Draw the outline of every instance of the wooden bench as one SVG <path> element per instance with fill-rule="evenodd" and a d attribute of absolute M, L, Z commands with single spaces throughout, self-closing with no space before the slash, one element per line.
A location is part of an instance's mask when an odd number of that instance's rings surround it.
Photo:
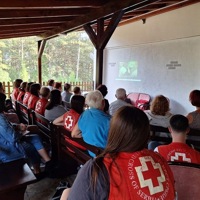
<path fill-rule="evenodd" d="M 20 102 L 19 101 L 15 101 L 16 107 L 15 105 L 16 112 L 20 120 L 20 122 L 31 125 L 32 123 L 31 110 L 26 106 Z"/>
<path fill-rule="evenodd" d="M 170 133 L 168 129 L 169 128 L 166 128 L 158 126 L 150 125 L 151 134 L 150 139 L 151 140 L 155 141 L 159 141 L 164 142 L 168 144 L 172 142 L 171 134 Z M 196 150 L 200 151 L 200 130 L 192 129 L 190 129 L 186 142 L 189 144 L 192 144 Z M 165 133 L 169 136 L 167 137 L 162 137 L 157 135 L 156 133 L 160 133 L 161 132 Z"/>
<path fill-rule="evenodd" d="M 62 126 L 57 126 L 57 134 L 59 135 L 58 150 L 59 159 L 62 159 L 63 154 L 67 154 L 68 155 L 78 162 L 80 164 L 85 164 L 91 157 L 88 152 L 89 151 L 95 154 L 95 155 L 99 155 L 102 151 L 102 149 L 89 144 L 85 143 L 82 138 L 73 138 L 71 137 L 71 133 L 68 131 Z M 70 141 L 66 141 L 66 137 L 84 147 L 87 149 L 86 151 L 82 150 L 69 142 Z"/>
<path fill-rule="evenodd" d="M 0 199 L 5 200 L 22 200 L 24 199 L 24 195 L 27 185 L 36 182 L 36 178 L 24 159 L 19 159 L 21 160 L 16 160 L 11 162 L 5 163 L 1 163 L 0 166 Z"/>
<path fill-rule="evenodd" d="M 42 141 L 44 141 L 48 144 L 50 145 L 51 151 L 51 159 L 56 160 L 57 160 L 58 154 L 57 156 L 57 152 L 58 146 L 57 148 L 58 143 L 58 139 L 55 127 L 52 122 L 47 119 L 43 116 L 36 112 L 32 110 L 31 112 L 32 118 L 32 124 L 37 126 L 39 130 L 40 138 L 41 136 Z"/>

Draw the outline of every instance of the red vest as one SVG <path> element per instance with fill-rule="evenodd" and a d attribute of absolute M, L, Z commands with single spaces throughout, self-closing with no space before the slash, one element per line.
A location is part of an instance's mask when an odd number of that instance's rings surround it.
<path fill-rule="evenodd" d="M 26 105 L 28 104 L 28 100 L 31 95 L 31 93 L 30 92 L 26 92 L 23 99 L 23 104 Z"/>
<path fill-rule="evenodd" d="M 80 114 L 79 114 L 75 111 L 72 109 L 69 110 L 69 111 L 64 114 L 63 118 L 64 124 L 64 128 L 69 131 L 71 132 L 78 121 L 78 120 L 80 116 Z M 65 136 L 65 140 L 77 147 L 83 150 L 85 150 L 87 149 L 76 142 L 72 141 L 72 140 Z M 73 150 L 68 149 L 71 151 Z"/>
<path fill-rule="evenodd" d="M 18 97 L 20 90 L 19 92 L 19 88 L 14 88 L 12 94 L 12 98 L 13 100 L 17 100 L 17 96 Z"/>
<path fill-rule="evenodd" d="M 30 109 L 34 110 L 35 108 L 36 103 L 39 99 L 40 98 L 34 95 L 31 95 L 28 100 L 28 106 L 27 104 L 28 109 Z"/>
<path fill-rule="evenodd" d="M 40 99 L 36 102 L 35 111 L 40 114 L 43 115 L 44 115 L 46 105 L 48 101 L 46 98 L 42 98 Z"/>
<path fill-rule="evenodd" d="M 23 98 L 25 93 L 24 91 L 20 91 L 17 97 L 17 101 L 23 102 Z"/>
<path fill-rule="evenodd" d="M 109 174 L 110 180 L 110 187 L 109 200 L 117 200 L 115 199 L 125 200 L 174 200 L 175 196 L 174 181 L 173 175 L 167 163 L 161 156 L 154 152 L 149 150 L 144 150 L 132 153 L 120 153 L 115 161 L 119 167 L 120 173 L 113 162 L 111 166 L 111 159 L 107 158 L 104 158 L 104 163 L 106 167 Z M 117 188 L 116 184 L 119 186 Z"/>
<path fill-rule="evenodd" d="M 158 146 L 158 150 L 159 154 L 161 154 L 167 161 L 182 162 L 186 162 L 200 164 L 200 153 L 197 151 L 193 149 L 186 144 L 182 143 L 178 143 L 174 142 L 168 145 L 164 145 Z"/>

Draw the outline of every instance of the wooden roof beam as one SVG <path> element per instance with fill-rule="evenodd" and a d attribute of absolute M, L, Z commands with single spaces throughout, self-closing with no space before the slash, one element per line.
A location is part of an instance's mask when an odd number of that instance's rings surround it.
<path fill-rule="evenodd" d="M 143 3 L 148 4 L 149 4 L 156 1 L 157 0 L 150 0 L 147 2 L 146 0 L 140 1 L 142 0 L 128 0 L 124 1 L 111 1 L 106 4 L 97 10 L 99 11 L 93 11 L 89 13 L 88 14 L 88 15 L 83 18 L 82 18 L 79 20 L 74 20 L 70 22 L 68 22 L 64 24 L 60 27 L 51 31 L 46 32 L 46 33 L 41 35 L 42 38 L 45 39 L 49 39 L 52 37 L 54 37 L 59 34 L 59 33 L 72 31 L 77 29 L 81 27 L 85 24 L 87 24 L 87 23 L 102 17 L 109 15 L 114 12 L 124 9 L 128 7 L 136 7 L 142 5 Z"/>
<path fill-rule="evenodd" d="M 56 18 L 50 17 L 52 18 L 32 18 L 28 19 L 30 18 L 24 19 L 7 19 L 1 20 L 0 18 L 0 26 L 14 25 L 27 24 L 37 24 L 46 23 L 46 24 L 50 23 L 54 24 L 52 23 L 62 23 L 60 22 L 64 23 L 64 22 L 72 20 L 72 17 L 54 17 Z"/>
<path fill-rule="evenodd" d="M 0 13 L 0 19 L 7 19 L 24 18 L 30 18 L 43 17 L 47 17 L 72 16 L 78 16 L 83 15 L 91 10 L 88 8 L 77 8 L 75 9 L 56 9 L 38 10 L 35 9 L 31 10 L 1 10 Z"/>
<path fill-rule="evenodd" d="M 104 3 L 105 5 L 106 0 L 66 0 L 41 0 L 37 1 L 23 0 L 12 0 L 12 2 L 8 1 L 1 0 L 0 3 L 0 8 L 1 10 L 6 9 L 32 9 L 36 8 L 39 9 L 58 8 L 72 8 L 91 7 L 98 7 L 103 5 Z"/>

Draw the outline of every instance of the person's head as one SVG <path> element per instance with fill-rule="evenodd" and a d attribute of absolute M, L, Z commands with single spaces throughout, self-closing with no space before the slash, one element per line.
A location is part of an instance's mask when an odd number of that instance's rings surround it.
<path fill-rule="evenodd" d="M 100 85 L 97 87 L 97 91 L 98 89 L 102 94 L 104 98 L 107 94 L 108 93 L 108 89 L 107 89 L 106 85 Z"/>
<path fill-rule="evenodd" d="M 53 108 L 55 106 L 60 105 L 62 100 L 61 97 L 61 92 L 59 90 L 55 89 L 51 91 L 50 95 L 50 99 L 48 103 L 47 104 L 46 109 L 49 110 Z"/>
<path fill-rule="evenodd" d="M 176 114 L 178 115 L 173 115 L 170 119 L 170 125 L 169 129 L 172 130 L 169 132 L 184 133 L 188 133 L 189 131 L 189 122 L 187 118 L 188 117 L 182 116 L 184 115 Z"/>
<path fill-rule="evenodd" d="M 103 96 L 100 91 L 96 90 L 94 91 L 92 91 L 87 94 L 86 97 L 85 101 L 87 106 L 91 108 L 95 108 L 100 109 L 102 110 L 104 106 L 104 101 Z"/>
<path fill-rule="evenodd" d="M 0 113 L 4 112 L 6 108 L 5 104 L 6 96 L 5 94 L 1 93 L 0 94 Z"/>
<path fill-rule="evenodd" d="M 118 88 L 116 91 L 115 97 L 118 99 L 125 100 L 126 98 L 126 90 L 122 88 Z"/>
<path fill-rule="evenodd" d="M 61 91 L 62 89 L 62 83 L 60 82 L 55 82 L 54 85 L 54 89 L 57 89 Z"/>
<path fill-rule="evenodd" d="M 48 86 L 53 86 L 54 85 L 54 81 L 55 80 L 51 79 L 49 80 L 48 81 Z"/>
<path fill-rule="evenodd" d="M 110 128 L 109 133 L 107 147 L 105 148 L 105 152 L 111 153 L 115 154 L 119 152 L 133 152 L 138 151 L 144 149 L 147 145 L 148 140 L 150 134 L 149 121 L 145 113 L 139 109 L 131 106 L 123 106 L 115 113 L 111 120 Z"/>
<path fill-rule="evenodd" d="M 75 95 L 81 95 L 81 91 L 80 87 L 74 87 L 73 92 Z"/>
<path fill-rule="evenodd" d="M 64 89 L 67 93 L 68 92 L 71 90 L 71 85 L 67 83 L 65 83 L 64 85 Z"/>
<path fill-rule="evenodd" d="M 160 115 L 165 116 L 168 111 L 170 110 L 169 105 L 169 98 L 168 100 L 165 96 L 161 95 L 159 95 L 155 97 L 151 103 L 150 108 L 151 112 L 156 115 Z"/>
<path fill-rule="evenodd" d="M 21 79 L 16 79 L 14 82 L 14 88 L 19 88 L 21 83 L 24 81 Z"/>
<path fill-rule="evenodd" d="M 22 91 L 26 91 L 25 90 L 27 86 L 27 82 L 23 82 L 20 84 L 20 88 L 18 88 Z"/>
<path fill-rule="evenodd" d="M 28 82 L 25 90 L 26 92 L 30 92 L 30 88 L 33 83 L 34 85 L 34 82 L 29 82 L 29 84 Z"/>
<path fill-rule="evenodd" d="M 80 114 L 84 111 L 85 99 L 83 96 L 79 95 L 74 95 L 71 100 L 71 109 L 75 110 L 76 112 Z"/>
<path fill-rule="evenodd" d="M 43 86 L 40 90 L 40 94 L 43 98 L 47 98 L 48 99 L 50 95 L 50 89 L 49 88 L 44 86 L 44 88 Z"/>
<path fill-rule="evenodd" d="M 189 96 L 189 99 L 192 105 L 198 107 L 200 107 L 200 90 L 195 90 L 191 91 L 191 92 Z"/>
<path fill-rule="evenodd" d="M 41 87 L 39 83 L 35 83 L 31 85 L 30 88 L 30 92 L 31 94 L 39 97 L 39 91 Z"/>

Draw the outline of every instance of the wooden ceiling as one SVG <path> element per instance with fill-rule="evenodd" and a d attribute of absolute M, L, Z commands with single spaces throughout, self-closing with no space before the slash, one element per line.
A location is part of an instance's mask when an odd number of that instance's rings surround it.
<path fill-rule="evenodd" d="M 37 36 L 43 39 L 49 39 L 55 37 L 60 34 L 65 34 L 68 32 L 75 30 L 83 29 L 83 25 L 90 24 L 95 31 L 97 19 L 104 18 L 105 30 L 110 21 L 112 14 L 123 9 L 124 13 L 119 25 L 140 20 L 175 9 L 181 8 L 181 7 L 200 2 L 200 0 L 7 0 L 0 0 L 0 39 L 14 38 L 18 37 Z"/>

